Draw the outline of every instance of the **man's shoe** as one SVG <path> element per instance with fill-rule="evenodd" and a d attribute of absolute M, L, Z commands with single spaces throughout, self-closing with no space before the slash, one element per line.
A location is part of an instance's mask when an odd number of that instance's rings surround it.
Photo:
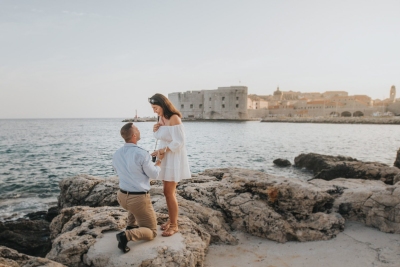
<path fill-rule="evenodd" d="M 124 231 L 117 234 L 116 233 L 116 237 L 118 241 L 118 248 L 122 250 L 125 253 L 130 251 L 130 248 L 128 247 L 127 246 L 128 241 L 126 235 Z"/>
<path fill-rule="evenodd" d="M 139 226 L 135 225 L 133 226 L 128 226 L 127 225 L 126 230 L 131 230 L 137 228 L 139 228 Z"/>

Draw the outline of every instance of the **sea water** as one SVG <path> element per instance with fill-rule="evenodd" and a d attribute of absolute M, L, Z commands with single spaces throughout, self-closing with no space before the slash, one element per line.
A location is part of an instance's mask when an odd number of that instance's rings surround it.
<path fill-rule="evenodd" d="M 104 178 L 115 176 L 112 166 L 112 155 L 124 142 L 118 132 L 123 125 L 122 119 L 20 119 L 16 120 L 0 120 L 0 220 L 7 218 L 17 218 L 27 213 L 43 210 L 55 205 L 59 191 L 59 181 L 65 178 L 83 174 L 88 174 Z M 200 122 L 188 121 L 184 123 L 189 162 L 192 173 L 197 173 L 209 168 L 236 167 L 257 170 L 275 175 L 306 180 L 312 177 L 311 172 L 293 167 L 283 168 L 274 166 L 273 160 L 279 158 L 288 159 L 293 163 L 295 157 L 302 153 L 314 153 L 349 156 L 365 161 L 376 161 L 392 165 L 400 145 L 400 126 L 394 125 L 336 124 L 263 123 L 255 121 L 243 122 Z M 154 122 L 137 122 L 137 126 L 141 132 L 141 138 L 138 145 L 149 151 L 153 151 L 156 141 L 151 133 Z"/>

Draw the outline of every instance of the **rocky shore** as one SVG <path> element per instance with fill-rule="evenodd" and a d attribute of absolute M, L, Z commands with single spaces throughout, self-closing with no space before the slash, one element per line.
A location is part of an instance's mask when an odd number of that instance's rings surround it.
<path fill-rule="evenodd" d="M 127 212 L 118 206 L 116 195 L 119 180 L 115 177 L 105 179 L 83 174 L 60 181 L 60 194 L 58 200 L 58 207 L 23 221 L 4 222 L 0 223 L 0 266 L 75 266 L 79 267 L 96 266 L 213 266 L 205 259 L 212 248 L 242 247 L 244 234 L 270 242 L 270 246 L 279 246 L 279 244 L 336 240 L 345 229 L 349 222 L 356 222 L 375 228 L 384 233 L 390 233 L 397 246 L 379 250 L 373 266 L 397 266 L 400 259 L 398 248 L 400 243 L 400 168 L 379 163 L 363 162 L 350 157 L 322 155 L 311 153 L 295 157 L 295 167 L 312 170 L 315 176 L 311 181 L 275 176 L 253 170 L 233 168 L 209 169 L 179 183 L 177 190 L 180 209 L 179 226 L 181 231 L 170 238 L 158 236 L 151 242 L 127 243 L 132 248 L 128 254 L 121 254 L 114 235 L 126 226 Z M 161 181 L 153 181 L 150 195 L 160 224 L 167 220 L 168 216 Z M 39 240 L 46 241 L 35 249 Z M 399 161 L 400 151 L 395 163 Z"/>
<path fill-rule="evenodd" d="M 276 122 L 297 123 L 321 123 L 344 124 L 400 124 L 400 117 L 399 116 L 395 117 L 268 117 L 261 120 L 261 122 Z"/>

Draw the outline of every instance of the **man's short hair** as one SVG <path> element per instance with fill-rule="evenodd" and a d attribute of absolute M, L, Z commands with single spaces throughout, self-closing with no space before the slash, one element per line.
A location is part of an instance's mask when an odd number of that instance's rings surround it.
<path fill-rule="evenodd" d="M 123 139 L 127 142 L 131 139 L 134 133 L 133 124 L 132 122 L 128 123 L 127 123 L 121 128 L 120 133 Z"/>

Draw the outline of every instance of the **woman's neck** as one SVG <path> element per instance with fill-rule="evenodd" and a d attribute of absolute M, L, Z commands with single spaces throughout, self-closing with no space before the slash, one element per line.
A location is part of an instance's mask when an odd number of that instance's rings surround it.
<path fill-rule="evenodd" d="M 165 126 L 169 126 L 169 119 L 167 119 L 163 116 L 160 116 L 161 124 Z"/>

